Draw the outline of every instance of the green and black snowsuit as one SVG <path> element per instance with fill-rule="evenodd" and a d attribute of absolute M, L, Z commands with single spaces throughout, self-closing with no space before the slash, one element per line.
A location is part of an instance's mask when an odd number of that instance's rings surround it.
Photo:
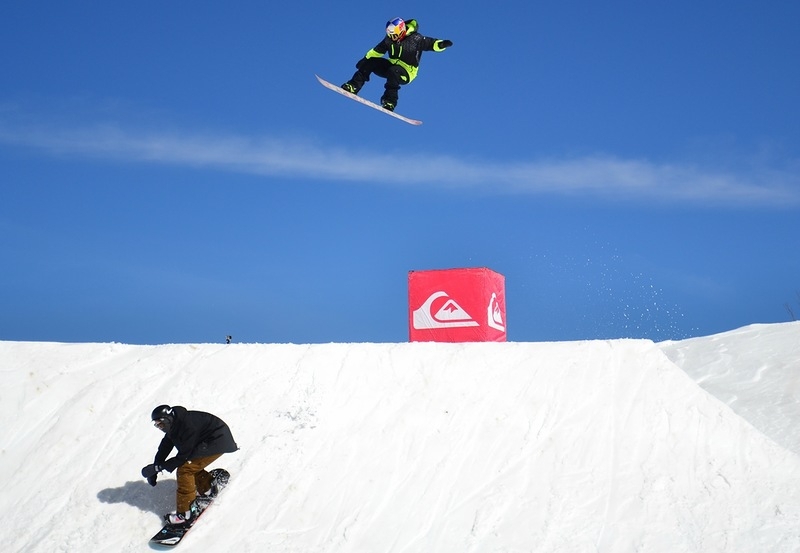
<path fill-rule="evenodd" d="M 393 106 L 397 105 L 398 91 L 401 85 L 408 84 L 416 78 L 423 50 L 440 52 L 453 43 L 425 36 L 417 32 L 418 24 L 415 19 L 405 20 L 407 32 L 405 37 L 401 41 L 395 42 L 387 36 L 377 45 L 369 51 L 356 65 L 357 71 L 348 83 L 352 85 L 356 94 L 368 80 L 372 73 L 386 79 L 385 90 L 381 99 L 381 103 L 389 103 Z"/>

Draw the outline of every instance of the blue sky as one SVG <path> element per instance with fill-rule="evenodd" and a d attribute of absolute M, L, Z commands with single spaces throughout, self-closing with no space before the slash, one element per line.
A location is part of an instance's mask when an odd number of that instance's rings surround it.
<path fill-rule="evenodd" d="M 489 267 L 506 277 L 508 338 L 515 341 L 640 337 L 662 340 L 706 335 L 753 323 L 788 321 L 787 302 L 800 312 L 800 70 L 799 4 L 795 2 L 673 2 L 659 7 L 630 2 L 504 2 L 494 7 L 482 2 L 343 5 L 309 0 L 281 6 L 247 0 L 227 7 L 215 2 L 108 5 L 88 2 L 10 5 L 0 19 L 0 234 L 0 339 L 150 343 L 222 341 L 278 342 L 403 341 L 407 339 L 407 271 L 456 267 Z M 323 89 L 314 74 L 340 84 L 351 76 L 356 61 L 382 38 L 384 21 L 395 16 L 418 19 L 421 33 L 455 42 L 445 53 L 425 53 L 417 81 L 401 90 L 397 112 L 425 121 L 415 128 Z M 360 95 L 377 101 L 383 82 L 374 77 Z"/>

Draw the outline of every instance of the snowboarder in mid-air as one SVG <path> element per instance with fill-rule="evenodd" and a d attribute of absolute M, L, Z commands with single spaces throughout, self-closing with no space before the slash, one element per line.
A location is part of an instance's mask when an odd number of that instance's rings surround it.
<path fill-rule="evenodd" d="M 357 70 L 351 79 L 342 85 L 342 89 L 354 94 L 358 93 L 372 73 L 386 79 L 385 90 L 381 98 L 381 107 L 393 112 L 398 102 L 398 93 L 400 86 L 410 83 L 417 75 L 422 52 L 427 51 L 441 52 L 454 44 L 449 40 L 443 40 L 427 37 L 417 32 L 419 27 L 417 21 L 413 19 L 406 20 L 395 18 L 386 23 L 386 37 L 360 60 L 356 63 Z M 383 56 L 388 53 L 388 58 Z"/>
<path fill-rule="evenodd" d="M 165 516 L 167 522 L 174 525 L 189 525 L 198 512 L 192 506 L 197 497 L 215 497 L 219 487 L 226 483 L 218 483 L 205 468 L 215 461 L 223 454 L 237 451 L 238 447 L 227 424 L 215 415 L 200 411 L 190 411 L 181 406 L 160 405 L 153 410 L 151 418 L 155 426 L 165 434 L 159 446 L 153 463 L 144 467 L 141 472 L 151 486 L 157 485 L 157 475 L 163 470 L 171 472 L 177 469 L 176 511 Z M 176 455 L 167 459 L 173 448 L 177 449 Z"/>

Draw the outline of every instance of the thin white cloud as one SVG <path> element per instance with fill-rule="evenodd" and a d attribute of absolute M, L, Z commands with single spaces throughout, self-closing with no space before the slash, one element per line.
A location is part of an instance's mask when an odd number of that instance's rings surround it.
<path fill-rule="evenodd" d="M 326 146 L 272 138 L 254 139 L 246 137 L 132 132 L 111 126 L 77 129 L 10 128 L 0 124 L 0 142 L 42 150 L 51 155 L 95 158 L 137 163 L 158 163 L 269 176 L 282 176 L 372 183 L 379 182 L 399 186 L 417 185 L 453 189 L 468 189 L 487 194 L 564 195 L 612 200 L 672 202 L 696 205 L 738 205 L 768 207 L 794 207 L 800 205 L 800 176 L 794 171 L 771 169 L 750 170 L 745 173 L 711 170 L 692 165 L 662 164 L 641 160 L 625 160 L 606 155 L 555 160 L 545 159 L 521 163 L 489 163 L 453 156 L 405 155 L 403 172 L 387 169 L 396 166 L 396 158 L 391 154 Z"/>

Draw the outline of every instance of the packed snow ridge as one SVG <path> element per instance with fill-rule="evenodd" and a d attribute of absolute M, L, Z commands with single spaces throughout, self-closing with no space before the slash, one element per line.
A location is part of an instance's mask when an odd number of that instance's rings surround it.
<path fill-rule="evenodd" d="M 81 344 L 0 342 L 0 368 L 3 378 L 0 443 L 4 490 L 0 497 L 4 550 L 19 552 L 133 552 L 150 550 L 147 540 L 160 528 L 160 515 L 174 508 L 175 475 L 164 475 L 153 489 L 138 475 L 142 466 L 151 462 L 161 435 L 148 420 L 154 406 L 165 403 L 215 413 L 229 424 L 241 449 L 216 461 L 233 474 L 229 486 L 178 548 L 183 552 L 380 553 L 590 552 L 739 553 L 800 552 L 800 442 L 797 435 L 800 388 L 800 323 L 751 326 L 714 336 L 657 344 L 643 339 L 552 343 L 242 344 L 165 345 Z"/>

